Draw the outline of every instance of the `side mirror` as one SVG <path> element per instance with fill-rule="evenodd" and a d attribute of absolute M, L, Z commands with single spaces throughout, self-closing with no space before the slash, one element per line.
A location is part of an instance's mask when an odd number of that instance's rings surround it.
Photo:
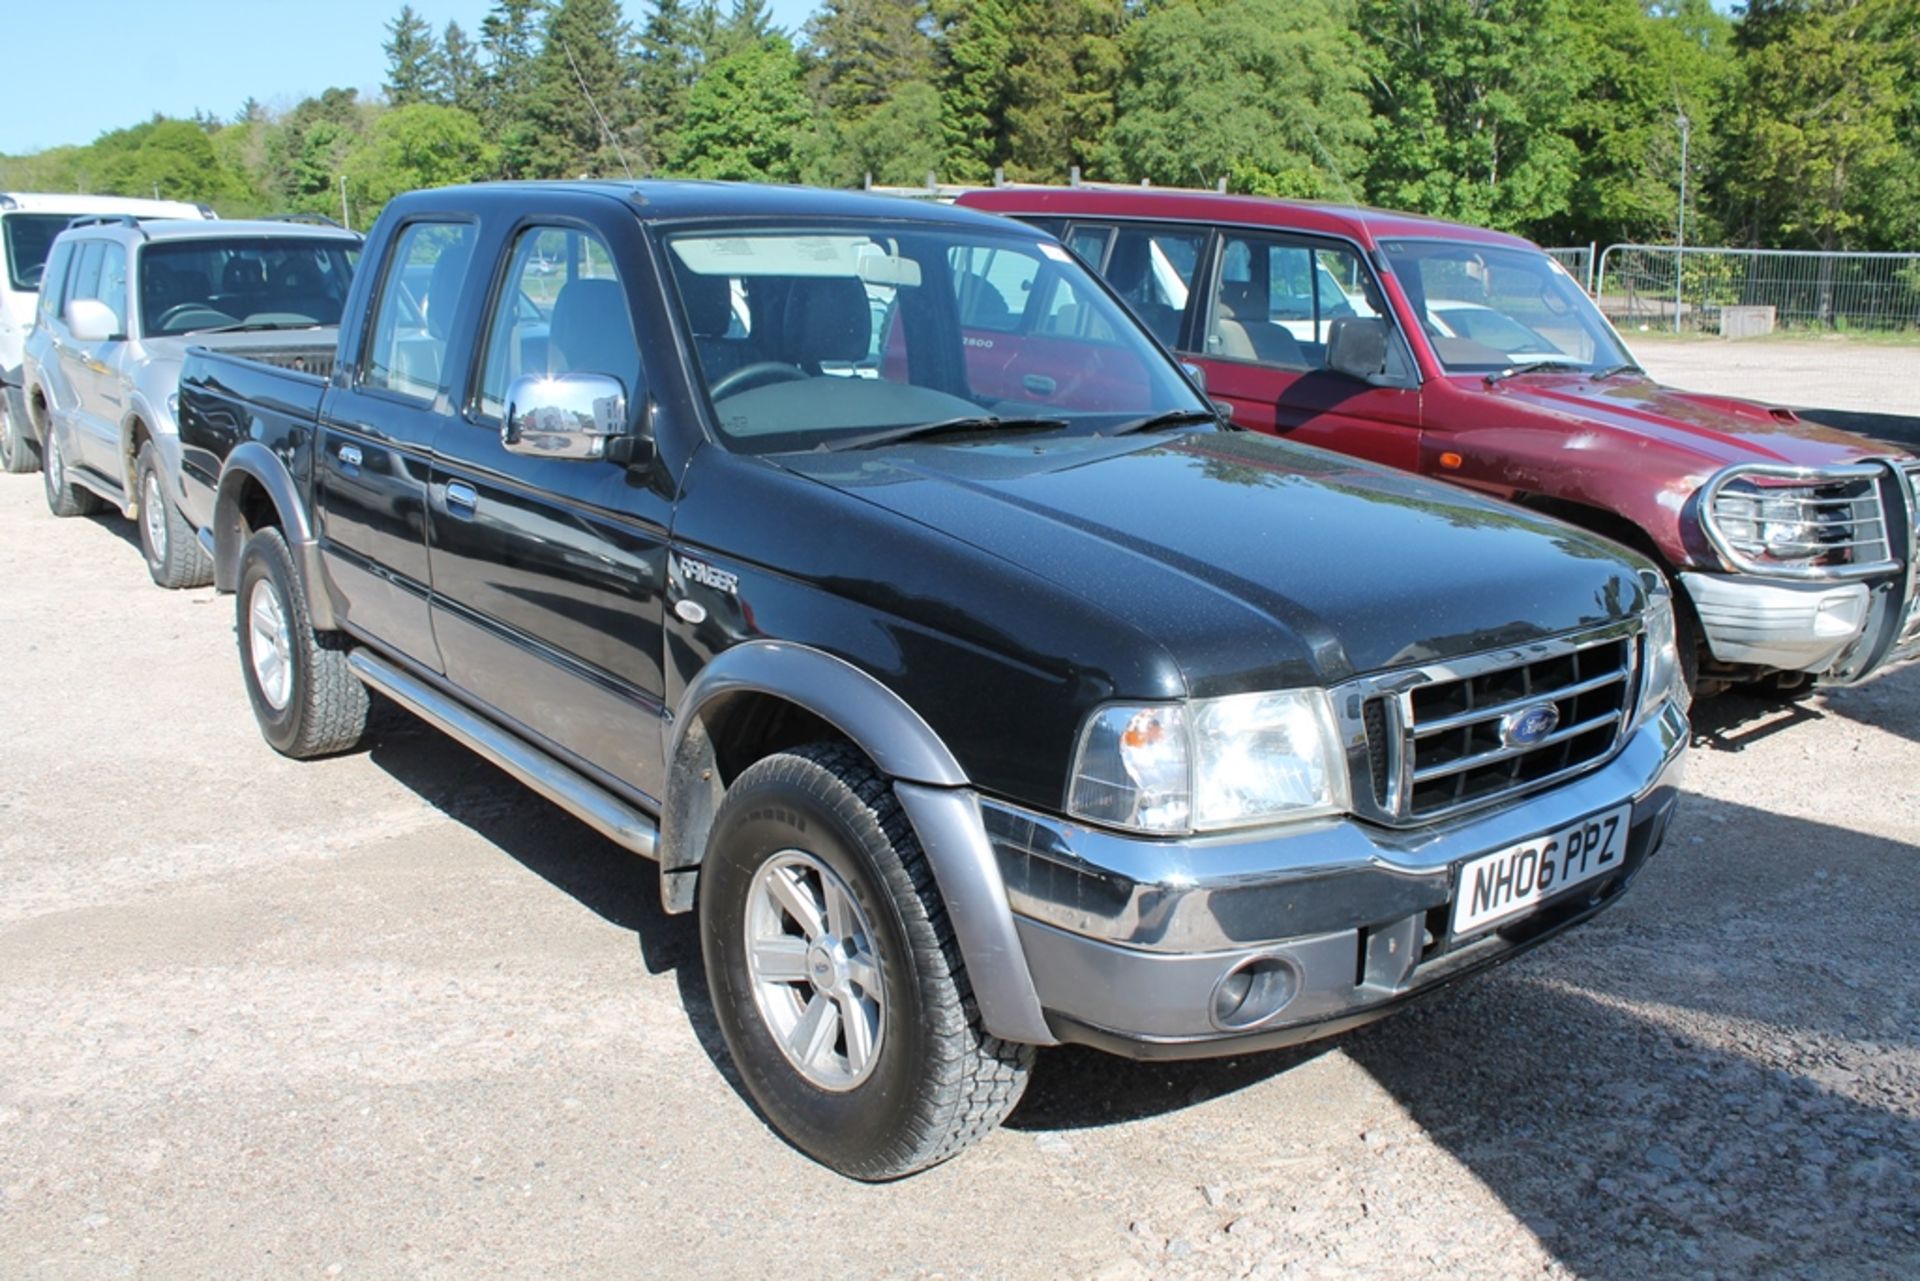
<path fill-rule="evenodd" d="M 1328 369 L 1371 383 L 1385 375 L 1389 337 L 1388 323 L 1383 317 L 1339 317 L 1329 323 L 1326 363 Z"/>
<path fill-rule="evenodd" d="M 507 451 L 527 456 L 575 459 L 600 459 L 608 456 L 608 443 L 631 434 L 625 389 L 618 378 L 593 373 L 563 373 L 554 375 L 528 375 L 515 380 L 509 388 L 501 438 Z"/>
<path fill-rule="evenodd" d="M 105 341 L 116 336 L 120 328 L 118 319 L 110 307 L 97 299 L 76 299 L 67 303 L 66 312 L 67 325 L 76 341 L 86 343 Z"/>

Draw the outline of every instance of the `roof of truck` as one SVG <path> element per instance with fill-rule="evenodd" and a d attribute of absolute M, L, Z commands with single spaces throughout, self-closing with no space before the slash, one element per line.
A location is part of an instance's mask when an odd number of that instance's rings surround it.
<path fill-rule="evenodd" d="M 962 205 L 1002 214 L 1048 215 L 1065 218 L 1104 217 L 1147 218 L 1311 231 L 1344 236 L 1368 245 L 1395 238 L 1439 238 L 1521 247 L 1531 243 L 1509 234 L 1413 214 L 1360 206 L 1194 191 L 1149 188 L 1008 186 L 970 191 L 959 198 Z"/>
<path fill-rule="evenodd" d="M 442 205 L 467 200 L 495 200 L 541 192 L 572 195 L 595 193 L 627 202 L 642 220 L 713 218 L 885 218 L 990 227 L 1004 225 L 980 213 L 934 202 L 861 192 L 768 184 L 711 181 L 613 180 L 546 181 L 538 180 L 477 184 L 412 193 L 398 200 Z"/>

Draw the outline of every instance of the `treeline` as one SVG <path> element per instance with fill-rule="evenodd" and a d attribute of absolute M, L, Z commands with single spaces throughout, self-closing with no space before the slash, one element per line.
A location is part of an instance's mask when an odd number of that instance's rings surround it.
<path fill-rule="evenodd" d="M 644 0 L 629 15 L 617 0 L 497 0 L 476 33 L 433 25 L 409 4 L 384 29 L 389 76 L 377 100 L 335 88 L 276 115 L 249 100 L 233 119 L 153 120 L 79 146 L 0 160 L 0 186 L 152 194 L 208 202 L 228 214 L 288 210 L 339 213 L 343 186 L 357 226 L 400 190 L 471 179 L 651 175 L 855 185 L 991 180 L 1065 181 L 1074 167 L 1086 178 L 1375 203 L 1519 231 L 1550 243 L 1673 238 L 1684 166 L 1688 241 L 1777 247 L 1920 248 L 1920 5 L 1913 0 L 1751 0 L 1736 19 L 1717 14 L 1708 0 L 826 0 L 798 34 L 775 29 L 763 0 Z"/>

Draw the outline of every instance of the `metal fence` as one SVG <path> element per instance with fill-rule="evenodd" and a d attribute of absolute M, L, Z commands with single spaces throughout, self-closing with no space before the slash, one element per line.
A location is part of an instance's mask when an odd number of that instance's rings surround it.
<path fill-rule="evenodd" d="M 1593 293 L 1596 245 L 1590 245 L 1577 247 L 1558 247 L 1545 249 L 1546 254 L 1558 262 L 1583 289 Z"/>
<path fill-rule="evenodd" d="M 1920 328 L 1920 253 L 1835 253 L 1614 244 L 1601 254 L 1591 289 L 1604 312 L 1622 328 L 1739 333 L 1763 332 L 1769 328 L 1888 331 Z"/>

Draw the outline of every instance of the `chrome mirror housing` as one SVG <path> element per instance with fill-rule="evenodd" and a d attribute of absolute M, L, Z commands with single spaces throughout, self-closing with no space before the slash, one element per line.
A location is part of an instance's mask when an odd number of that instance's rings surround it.
<path fill-rule="evenodd" d="M 509 388 L 501 436 L 504 447 L 510 452 L 531 456 L 576 459 L 599 459 L 605 457 L 609 440 L 630 433 L 626 393 L 619 379 L 600 374 L 571 372 L 549 375 L 528 375 L 515 380 Z"/>

